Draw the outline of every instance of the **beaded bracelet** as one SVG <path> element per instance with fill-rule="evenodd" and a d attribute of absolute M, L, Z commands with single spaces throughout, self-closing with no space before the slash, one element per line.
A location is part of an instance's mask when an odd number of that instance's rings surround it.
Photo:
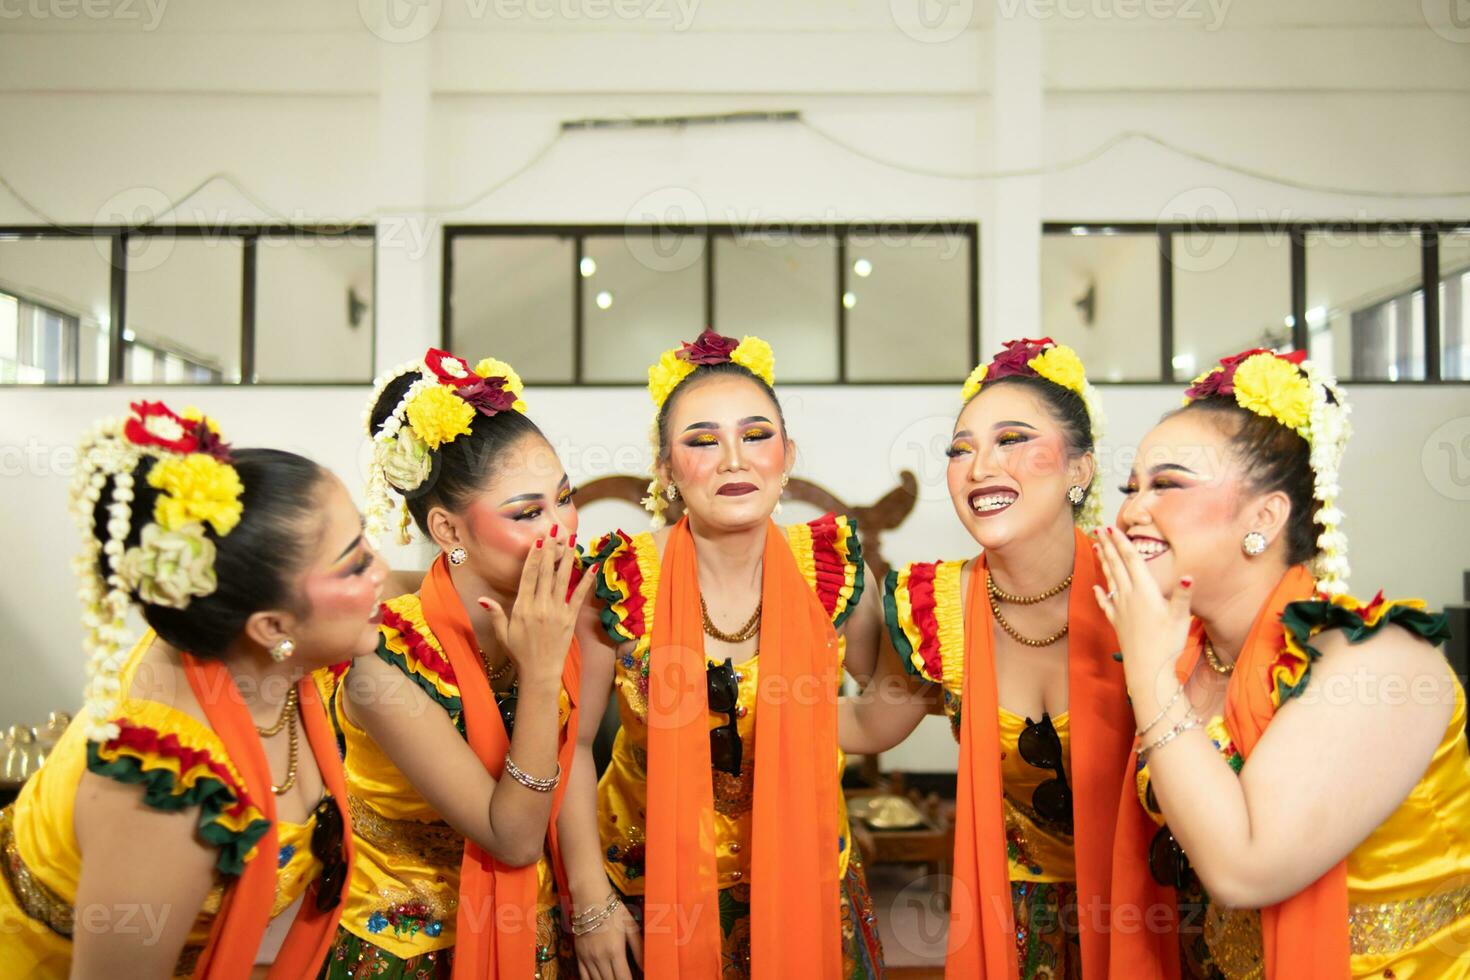
<path fill-rule="evenodd" d="M 574 937 L 580 937 L 594 931 L 606 921 L 622 904 L 620 896 L 614 891 L 605 904 L 598 909 L 586 911 L 572 917 L 572 929 Z"/>
<path fill-rule="evenodd" d="M 1181 683 L 1176 692 L 1153 720 L 1136 731 L 1136 737 L 1142 737 L 1163 719 L 1184 693 L 1184 687 Z"/>
<path fill-rule="evenodd" d="M 1145 748 L 1140 750 L 1139 755 L 1141 759 L 1145 758 L 1152 752 L 1162 747 L 1187 731 L 1203 727 L 1204 723 L 1190 714 L 1185 720 Z"/>
<path fill-rule="evenodd" d="M 507 754 L 504 765 L 504 772 L 518 783 L 535 792 L 544 793 L 552 792 L 558 786 L 562 771 L 558 761 L 556 773 L 551 777 L 543 779 L 531 776 L 515 764 Z"/>

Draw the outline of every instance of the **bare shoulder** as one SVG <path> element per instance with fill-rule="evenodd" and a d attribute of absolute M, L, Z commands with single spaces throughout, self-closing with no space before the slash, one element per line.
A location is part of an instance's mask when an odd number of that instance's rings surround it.
<path fill-rule="evenodd" d="M 133 699 L 157 702 L 166 705 L 207 725 L 208 720 L 187 678 L 179 652 L 160 637 L 156 636 L 134 670 L 127 696 Z"/>
<path fill-rule="evenodd" d="M 1438 733 L 1447 725 L 1454 710 L 1459 682 L 1441 650 L 1407 629 L 1391 624 L 1354 643 L 1342 629 L 1325 630 L 1313 637 L 1312 644 L 1321 656 L 1313 663 L 1306 701 L 1379 708 L 1393 714 L 1402 723 Z"/>

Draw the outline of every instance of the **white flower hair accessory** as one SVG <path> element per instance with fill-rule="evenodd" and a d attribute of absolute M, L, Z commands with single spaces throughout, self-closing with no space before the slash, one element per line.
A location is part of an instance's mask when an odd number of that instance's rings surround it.
<path fill-rule="evenodd" d="M 121 691 L 120 675 L 128 657 L 126 617 L 135 595 L 148 604 L 185 610 L 195 598 L 211 595 L 216 590 L 214 540 L 227 536 L 241 520 L 243 485 L 213 421 L 191 408 L 178 415 L 159 402 L 134 402 L 130 417 L 101 421 L 79 444 L 79 464 L 71 486 L 69 508 L 83 534 L 83 548 L 74 561 L 83 611 L 84 647 L 89 654 L 85 733 L 92 741 L 105 741 L 119 734 L 114 718 Z M 144 479 L 158 492 L 150 520 L 141 526 L 137 545 L 125 546 L 132 530 L 137 471 L 152 459 Z M 104 508 L 102 496 L 110 480 L 112 487 Z"/>
<path fill-rule="evenodd" d="M 363 414 L 363 426 L 372 442 L 373 455 L 367 484 L 365 514 L 367 536 L 376 541 L 385 532 L 394 509 L 392 493 L 397 492 L 402 499 L 399 532 L 400 544 L 410 543 L 412 521 L 406 502 L 432 486 L 436 450 L 470 432 L 476 414 L 491 416 L 507 411 L 526 412 L 523 381 L 511 366 L 494 358 L 484 358 L 472 368 L 465 360 L 445 351 L 430 347 L 422 360 L 403 363 L 377 379 Z M 376 431 L 372 424 L 374 410 L 388 387 L 399 378 L 418 375 Z"/>

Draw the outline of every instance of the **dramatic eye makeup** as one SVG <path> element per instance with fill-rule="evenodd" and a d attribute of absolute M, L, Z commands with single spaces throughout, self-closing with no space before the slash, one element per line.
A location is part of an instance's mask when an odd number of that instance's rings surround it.
<path fill-rule="evenodd" d="M 540 517 L 544 509 L 544 496 L 536 493 L 528 493 L 514 496 L 504 501 L 498 508 L 501 516 L 514 521 L 534 520 Z M 569 478 L 563 475 L 557 497 L 557 506 L 565 506 L 573 500 L 577 491 L 569 485 Z"/>
<path fill-rule="evenodd" d="M 361 575 L 372 565 L 373 557 L 370 550 L 366 546 L 366 540 L 360 532 L 328 567 L 328 573 L 345 577 Z M 359 523 L 361 528 L 365 528 L 365 519 L 359 514 Z"/>
<path fill-rule="evenodd" d="M 719 441 L 715 433 L 719 430 L 719 424 L 712 422 L 698 422 L 687 426 L 681 441 L 683 445 L 696 448 L 718 445 Z M 737 425 L 745 442 L 756 442 L 773 438 L 776 433 L 773 423 L 763 416 L 752 416 L 740 420 Z"/>
<path fill-rule="evenodd" d="M 1163 464 L 1151 468 L 1150 473 L 1149 489 L 1156 491 L 1171 489 L 1188 489 L 1187 485 L 1165 474 L 1175 473 L 1197 478 L 1198 474 L 1178 464 Z M 1130 475 L 1129 481 L 1118 489 L 1126 496 L 1131 496 L 1139 492 L 1140 485 L 1137 476 Z"/>

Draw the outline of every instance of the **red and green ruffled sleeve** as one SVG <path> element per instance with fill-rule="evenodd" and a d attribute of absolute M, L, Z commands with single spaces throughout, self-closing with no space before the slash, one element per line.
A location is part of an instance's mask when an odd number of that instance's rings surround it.
<path fill-rule="evenodd" d="M 215 868 L 224 875 L 239 876 L 270 825 L 263 811 L 252 799 L 215 732 L 192 717 L 159 702 L 128 700 L 115 720 L 119 734 L 104 742 L 90 742 L 87 748 L 87 767 L 91 772 L 123 783 L 141 785 L 144 804 L 162 811 L 175 812 L 198 807 L 198 836 L 219 850 Z"/>
<path fill-rule="evenodd" d="M 603 537 L 593 548 L 598 569 L 595 590 L 603 605 L 600 614 L 603 627 L 614 645 L 632 642 L 642 647 L 650 642 L 660 566 L 656 547 L 651 534 L 646 532 L 631 536 L 620 530 Z"/>
<path fill-rule="evenodd" d="M 836 627 L 841 627 L 860 601 L 864 588 L 864 569 L 861 544 L 856 520 L 847 516 L 828 513 L 808 523 L 786 527 L 787 538 L 798 566 Z"/>
<path fill-rule="evenodd" d="M 884 615 L 890 638 L 901 660 L 910 673 L 940 684 L 956 698 L 961 695 L 964 672 L 964 610 L 961 592 L 963 562 L 942 561 L 916 563 L 890 570 L 884 584 Z"/>
<path fill-rule="evenodd" d="M 431 699 L 448 713 L 458 726 L 462 726 L 462 702 L 454 671 L 447 656 L 425 621 L 419 596 L 407 593 L 383 604 L 377 656 L 400 671 Z"/>
<path fill-rule="evenodd" d="M 1271 696 L 1278 709 L 1285 700 L 1303 693 L 1309 680 L 1311 664 L 1322 655 L 1312 643 L 1314 637 L 1327 630 L 1341 629 L 1350 644 L 1363 642 L 1390 624 L 1399 626 L 1436 646 L 1442 645 L 1450 636 L 1448 617 L 1442 613 L 1431 613 L 1421 599 L 1386 600 L 1380 590 L 1371 602 L 1365 603 L 1349 595 L 1320 596 L 1289 604 L 1281 615 L 1284 643 L 1268 672 Z"/>

